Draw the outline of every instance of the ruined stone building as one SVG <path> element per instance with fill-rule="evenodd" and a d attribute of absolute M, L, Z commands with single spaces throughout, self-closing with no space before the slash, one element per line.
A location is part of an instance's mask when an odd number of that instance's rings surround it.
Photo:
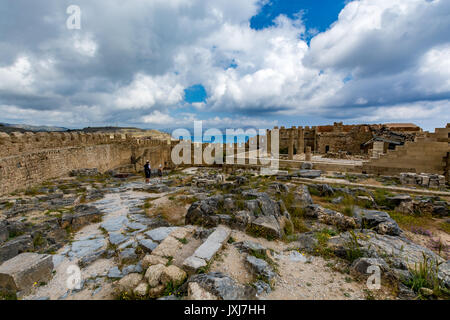
<path fill-rule="evenodd" d="M 402 145 L 407 141 L 414 141 L 414 138 L 422 132 L 421 128 L 413 124 L 359 125 L 345 125 L 341 122 L 326 126 L 280 128 L 274 127 L 279 130 L 280 142 L 280 154 L 289 154 L 289 147 L 293 144 L 293 154 L 301 154 L 305 152 L 307 147 L 310 147 L 312 152 L 322 154 L 344 152 L 352 155 L 369 154 L 373 147 L 373 142 L 383 142 L 383 150 L 393 149 L 397 146 Z"/>

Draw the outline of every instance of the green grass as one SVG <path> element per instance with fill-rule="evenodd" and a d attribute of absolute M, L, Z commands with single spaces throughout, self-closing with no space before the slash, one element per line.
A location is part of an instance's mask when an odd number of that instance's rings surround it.
<path fill-rule="evenodd" d="M 408 229 L 412 227 L 426 226 L 430 224 L 431 220 L 431 216 L 427 215 L 417 215 L 405 214 L 394 211 L 390 211 L 388 212 L 392 219 L 393 219 L 398 223 L 401 228 Z"/>
<path fill-rule="evenodd" d="M 363 252 L 359 243 L 357 235 L 352 231 L 350 231 L 350 235 L 351 235 L 350 239 L 346 244 L 346 259 L 351 263 L 360 258 L 364 256 Z"/>
<path fill-rule="evenodd" d="M 419 298 L 423 298 L 420 294 L 420 288 L 427 288 L 432 290 L 434 295 L 441 298 L 450 299 L 450 290 L 446 289 L 444 284 L 439 280 L 438 276 L 438 272 L 440 263 L 423 254 L 423 261 L 416 263 L 414 268 L 410 268 L 410 272 L 412 277 L 404 282 L 404 284 L 411 288 L 415 292 L 419 294 Z"/>
<path fill-rule="evenodd" d="M 18 300 L 17 297 L 16 293 L 4 292 L 0 292 L 0 300 Z"/>
<path fill-rule="evenodd" d="M 39 247 L 45 244 L 46 242 L 45 237 L 44 239 L 40 233 L 39 233 L 34 237 L 33 242 L 34 248 Z"/>
<path fill-rule="evenodd" d="M 448 222 L 442 222 L 439 224 L 439 228 L 443 231 L 449 234 L 450 234 L 450 223 Z"/>
<path fill-rule="evenodd" d="M 376 189 L 374 192 L 374 193 L 373 197 L 377 205 L 384 207 L 386 207 L 392 210 L 394 209 L 394 205 L 386 198 L 393 196 L 393 194 L 383 189 Z"/>
<path fill-rule="evenodd" d="M 314 249 L 314 253 L 321 256 L 325 258 L 329 258 L 333 256 L 335 256 L 334 255 L 332 251 L 328 246 L 328 242 L 331 237 L 336 235 L 337 234 L 333 231 L 329 229 L 322 229 L 322 230 L 315 233 L 315 236 L 318 241 L 318 243 Z"/>

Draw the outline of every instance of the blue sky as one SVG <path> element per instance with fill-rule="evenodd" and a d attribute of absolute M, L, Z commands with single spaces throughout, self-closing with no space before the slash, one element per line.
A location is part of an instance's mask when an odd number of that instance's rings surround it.
<path fill-rule="evenodd" d="M 339 13 L 344 7 L 346 1 L 334 0 L 271 0 L 261 8 L 259 13 L 250 19 L 250 28 L 257 30 L 261 30 L 275 25 L 274 20 L 280 15 L 285 15 L 292 19 L 296 18 L 299 15 L 301 15 L 307 29 L 312 31 L 312 34 L 305 35 L 305 38 L 309 40 L 314 33 L 324 31 L 333 23 L 337 20 Z M 197 84 L 185 90 L 185 100 L 187 103 L 200 102 L 205 102 L 207 97 L 205 89 L 201 84 Z M 233 62 L 230 66 L 234 67 L 236 66 Z"/>
<path fill-rule="evenodd" d="M 273 20 L 281 14 L 286 15 L 291 18 L 295 18 L 300 12 L 308 29 L 315 29 L 321 32 L 325 31 L 331 24 L 337 20 L 339 13 L 344 7 L 346 1 L 336 0 L 300 0 L 296 1 L 292 0 L 272 0 L 262 8 L 260 12 L 250 19 L 251 27 L 257 30 L 272 26 L 274 25 Z"/>
<path fill-rule="evenodd" d="M 357 123 L 414 122 L 429 130 L 446 125 L 450 120 L 450 33 L 442 31 L 450 29 L 450 0 L 398 0 L 188 0 L 127 0 L 76 0 L 81 12 L 80 29 L 67 28 L 71 18 L 66 12 L 71 0 L 46 0 L 44 5 L 38 1 L 18 0 L 2 0 L 0 10 L 3 14 L 0 31 L 0 122 L 63 126 L 70 128 L 115 125 L 162 129 L 169 128 L 192 127 L 194 121 L 203 121 L 204 127 L 231 128 L 329 124 L 338 121 Z"/>

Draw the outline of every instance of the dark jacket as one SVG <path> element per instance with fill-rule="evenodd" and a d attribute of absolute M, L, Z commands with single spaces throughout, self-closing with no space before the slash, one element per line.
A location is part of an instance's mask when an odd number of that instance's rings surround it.
<path fill-rule="evenodd" d="M 151 174 L 151 171 L 150 164 L 145 164 L 144 167 L 145 174 L 148 178 Z"/>

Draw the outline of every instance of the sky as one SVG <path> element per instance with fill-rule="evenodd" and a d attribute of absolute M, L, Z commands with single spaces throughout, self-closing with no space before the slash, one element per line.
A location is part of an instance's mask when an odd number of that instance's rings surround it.
<path fill-rule="evenodd" d="M 60 126 L 75 128 L 91 126 L 132 126 L 161 129 L 188 128 L 201 119 L 205 128 L 270 128 L 274 126 L 305 126 L 329 124 L 339 120 L 347 124 L 369 123 L 413 122 L 430 131 L 450 123 L 450 0 L 135 0 L 1 0 L 0 5 L 0 122 Z M 76 20 L 68 8 L 71 4 L 80 7 L 80 29 L 69 28 Z"/>

